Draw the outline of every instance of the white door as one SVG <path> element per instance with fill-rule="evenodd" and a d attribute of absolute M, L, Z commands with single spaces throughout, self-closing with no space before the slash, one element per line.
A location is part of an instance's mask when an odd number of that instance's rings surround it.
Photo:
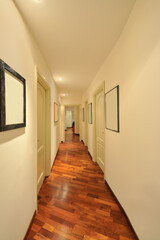
<path fill-rule="evenodd" d="M 104 173 L 104 158 L 105 160 L 104 151 L 104 138 L 105 140 L 104 132 L 105 128 L 104 123 L 104 94 L 102 90 L 101 92 L 96 95 L 96 160 L 98 164 Z"/>
<path fill-rule="evenodd" d="M 88 102 L 85 102 L 85 145 L 88 146 Z"/>
<path fill-rule="evenodd" d="M 45 98 L 46 98 L 45 94 L 45 90 L 38 82 L 37 87 L 37 191 L 39 192 L 45 177 L 45 114 Z"/>

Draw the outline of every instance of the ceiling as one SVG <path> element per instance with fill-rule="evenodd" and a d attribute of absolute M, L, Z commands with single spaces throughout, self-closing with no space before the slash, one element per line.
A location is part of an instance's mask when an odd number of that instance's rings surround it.
<path fill-rule="evenodd" d="M 51 71 L 54 79 L 59 89 L 60 93 L 65 94 L 78 94 L 83 93 L 95 76 L 120 34 L 135 2 L 135 0 L 26 0 L 13 0 L 21 13 L 46 60 Z"/>

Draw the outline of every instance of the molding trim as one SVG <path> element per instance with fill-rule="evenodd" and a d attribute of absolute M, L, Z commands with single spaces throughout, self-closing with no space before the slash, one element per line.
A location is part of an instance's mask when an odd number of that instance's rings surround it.
<path fill-rule="evenodd" d="M 51 157 L 51 91 L 50 87 L 46 81 L 42 76 L 40 73 L 39 69 L 36 66 L 35 68 L 35 72 L 36 88 L 36 92 L 38 89 L 38 84 L 39 84 L 44 88 L 46 95 L 45 93 L 46 110 L 46 114 L 45 119 L 46 117 L 45 126 L 45 135 L 46 143 L 45 160 L 45 176 L 49 176 L 50 175 Z"/>
<path fill-rule="evenodd" d="M 89 151 L 88 152 L 88 153 L 92 161 L 92 157 Z"/>
<path fill-rule="evenodd" d="M 27 240 L 28 235 L 31 229 L 31 227 L 36 216 L 36 210 L 35 210 L 30 223 L 28 227 L 27 231 L 23 240 Z"/>
<path fill-rule="evenodd" d="M 107 187 L 111 193 L 114 199 L 122 212 L 126 219 L 129 226 L 130 227 L 133 234 L 135 238 L 135 240 L 139 240 L 139 239 L 129 219 L 129 218 L 126 213 L 121 204 L 114 193 L 109 185 L 105 179 L 105 183 Z"/>
<path fill-rule="evenodd" d="M 57 152 L 52 165 L 51 170 L 52 172 L 52 169 L 55 163 L 55 161 L 57 157 L 59 151 L 59 147 L 57 151 Z"/>
<path fill-rule="evenodd" d="M 84 141 L 82 140 L 81 141 L 84 145 Z"/>

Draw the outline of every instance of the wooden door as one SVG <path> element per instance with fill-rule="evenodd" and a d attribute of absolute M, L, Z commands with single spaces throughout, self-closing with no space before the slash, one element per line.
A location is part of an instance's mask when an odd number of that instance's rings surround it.
<path fill-rule="evenodd" d="M 104 123 L 104 94 L 102 90 L 101 92 L 96 95 L 96 160 L 98 164 L 104 173 L 104 162 L 105 158 L 104 149 L 104 138 L 105 140 L 104 132 L 105 128 Z"/>
<path fill-rule="evenodd" d="M 37 85 L 37 191 L 39 192 L 40 189 L 42 185 L 43 181 L 45 177 L 45 117 L 46 113 L 45 108 L 45 103 L 46 95 L 45 90 L 41 85 L 39 82 Z"/>

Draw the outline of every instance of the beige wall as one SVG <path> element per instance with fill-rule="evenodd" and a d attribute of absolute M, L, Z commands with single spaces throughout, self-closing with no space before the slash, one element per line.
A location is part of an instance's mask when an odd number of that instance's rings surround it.
<path fill-rule="evenodd" d="M 3 60 L 26 79 L 26 89 L 27 93 L 26 98 L 27 124 L 26 128 L 17 129 L 0 133 L 0 239 L 7 240 L 15 239 L 16 240 L 22 240 L 25 234 L 33 214 L 36 208 L 36 147 L 37 141 L 36 137 L 37 133 L 36 112 L 36 90 L 35 69 L 35 65 L 37 65 L 39 72 L 47 81 L 51 88 L 52 114 L 51 112 L 52 132 L 52 162 L 53 162 L 57 149 L 58 145 L 56 132 L 58 127 L 54 125 L 53 118 L 53 103 L 56 99 L 56 87 L 52 80 L 51 75 L 41 55 L 24 24 L 19 14 L 12 1 L 8 0 L 0 1 L 0 27 L 1 31 L 0 44 L 0 58 Z"/>
<path fill-rule="evenodd" d="M 62 95 L 61 99 L 61 103 L 64 105 L 79 105 L 81 102 L 82 101 L 81 94 L 77 93 L 73 95 L 68 95 L 63 97 Z"/>
<path fill-rule="evenodd" d="M 160 220 L 160 193 L 159 189 L 160 185 L 160 150 L 159 146 L 160 142 L 160 75 L 160 0 L 138 0 L 120 37 L 115 46 L 99 71 L 83 98 L 83 107 L 86 97 L 89 102 L 93 101 L 93 94 L 104 79 L 105 81 L 105 92 L 111 89 L 119 83 L 120 89 L 120 133 L 116 133 L 105 129 L 105 177 L 111 187 L 128 215 L 140 239 L 141 240 L 159 240 L 160 232 L 159 226 Z M 88 125 L 88 140 L 89 150 L 93 155 L 93 125 Z M 84 124 L 82 124 L 83 128 L 82 132 L 84 132 Z"/>

